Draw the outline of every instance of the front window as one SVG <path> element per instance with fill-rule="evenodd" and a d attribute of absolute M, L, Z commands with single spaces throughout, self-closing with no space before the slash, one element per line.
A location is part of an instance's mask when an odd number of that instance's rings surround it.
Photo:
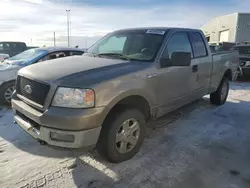
<path fill-rule="evenodd" d="M 91 47 L 85 55 L 89 55 L 89 52 L 95 56 L 99 56 L 111 58 L 117 58 L 125 57 L 129 60 L 144 61 L 153 61 L 163 41 L 165 35 L 165 31 L 153 30 L 140 30 L 132 31 L 129 30 L 125 31 L 120 31 L 111 33 L 104 37 L 99 41 Z M 118 54 L 120 56 L 114 56 Z"/>
<path fill-rule="evenodd" d="M 250 46 L 242 46 L 234 48 L 239 51 L 239 54 L 244 55 L 250 55 Z"/>
<path fill-rule="evenodd" d="M 13 58 L 9 58 L 9 60 L 31 60 L 38 57 L 46 54 L 47 52 L 43 50 L 35 49 L 31 49 L 26 51 L 25 51 L 17 55 L 12 57 Z"/>
<path fill-rule="evenodd" d="M 187 52 L 191 54 L 192 57 L 192 49 L 189 38 L 187 34 L 188 33 L 183 32 L 179 32 L 172 35 L 168 42 L 168 44 L 164 51 L 162 55 L 162 58 L 167 59 L 172 59 L 172 54 L 176 52 Z"/>

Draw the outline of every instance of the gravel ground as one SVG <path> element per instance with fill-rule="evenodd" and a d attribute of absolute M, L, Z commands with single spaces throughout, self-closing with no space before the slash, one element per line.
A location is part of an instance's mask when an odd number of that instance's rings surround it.
<path fill-rule="evenodd" d="M 94 151 L 88 152 L 80 150 L 69 151 L 67 150 L 60 150 L 40 145 L 16 125 L 12 123 L 12 115 L 10 109 L 4 109 L 0 110 L 0 187 L 20 187 L 24 188 L 47 187 L 82 187 L 86 188 L 107 187 L 124 187 L 159 188 L 163 187 L 172 188 L 250 188 L 250 165 L 249 161 L 250 157 L 250 117 L 249 113 L 250 105 L 250 83 L 233 83 L 230 92 L 228 100 L 226 104 L 220 107 L 215 107 L 209 104 L 208 98 L 202 99 L 149 124 L 148 133 L 142 148 L 138 154 L 131 160 L 118 164 L 109 163 L 103 159 Z"/>

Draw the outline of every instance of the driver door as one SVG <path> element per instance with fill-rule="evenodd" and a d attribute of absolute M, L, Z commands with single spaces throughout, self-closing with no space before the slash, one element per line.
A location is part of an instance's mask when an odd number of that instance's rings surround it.
<path fill-rule="evenodd" d="M 192 86 L 192 70 L 191 66 L 181 66 L 173 64 L 169 65 L 164 65 L 166 66 L 161 65 L 157 73 L 158 81 L 158 88 L 157 90 L 159 98 L 158 100 L 160 108 L 159 109 L 159 114 L 162 115 L 170 111 L 177 109 L 191 101 L 190 95 Z M 191 44 L 188 36 L 186 32 L 174 32 L 170 37 L 164 50 L 162 54 L 161 59 L 171 59 L 173 52 L 186 52 L 191 53 L 191 65 L 193 56 Z"/>

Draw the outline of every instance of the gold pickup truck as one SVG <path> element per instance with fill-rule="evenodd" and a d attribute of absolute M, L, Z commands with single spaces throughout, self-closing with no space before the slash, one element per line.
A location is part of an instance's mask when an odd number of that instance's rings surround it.
<path fill-rule="evenodd" d="M 41 142 L 60 147 L 73 148 L 96 146 L 99 152 L 111 162 L 119 162 L 130 159 L 139 151 L 145 136 L 146 122 L 150 121 L 206 95 L 210 94 L 211 104 L 220 105 L 225 103 L 229 89 L 229 81 L 234 79 L 237 73 L 238 57 L 238 51 L 224 52 L 211 54 L 208 44 L 203 33 L 198 29 L 164 28 L 139 28 L 114 31 L 104 37 L 90 48 L 83 56 L 62 58 L 26 67 L 19 71 L 15 91 L 12 97 L 12 104 L 15 121 L 29 134 Z"/>

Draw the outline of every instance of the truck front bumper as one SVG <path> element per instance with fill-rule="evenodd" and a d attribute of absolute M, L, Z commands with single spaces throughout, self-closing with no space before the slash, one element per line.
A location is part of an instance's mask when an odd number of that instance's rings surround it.
<path fill-rule="evenodd" d="M 41 126 L 40 128 L 39 128 L 33 124 L 16 114 L 14 114 L 14 118 L 16 123 L 22 128 L 30 135 L 34 138 L 40 141 L 42 141 L 48 144 L 49 145 L 67 148 L 79 148 L 88 147 L 96 145 L 101 129 L 101 127 L 95 128 L 90 130 L 80 131 L 69 131 L 53 129 Z"/>
<path fill-rule="evenodd" d="M 14 114 L 14 118 L 15 122 L 29 134 L 34 138 L 40 141 L 43 141 L 50 145 L 62 147 L 67 148 L 79 148 L 86 147 L 95 146 L 98 140 L 101 130 L 102 114 L 104 110 L 104 107 L 97 110 L 93 108 L 94 109 L 72 109 L 58 108 L 58 112 L 56 108 L 52 107 L 44 112 L 37 111 L 33 108 L 25 103 L 17 97 L 14 92 L 12 100 L 12 105 Z"/>

